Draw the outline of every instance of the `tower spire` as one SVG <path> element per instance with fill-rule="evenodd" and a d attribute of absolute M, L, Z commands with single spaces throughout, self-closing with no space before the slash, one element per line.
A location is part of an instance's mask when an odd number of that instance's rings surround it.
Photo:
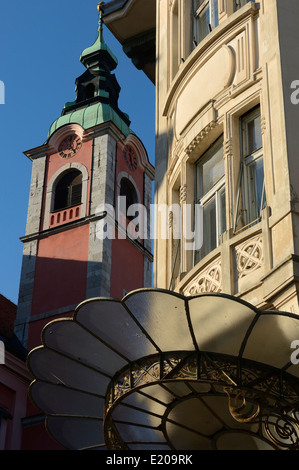
<path fill-rule="evenodd" d="M 112 121 L 111 112 L 125 129 L 129 128 L 130 122 L 129 117 L 120 110 L 118 106 L 118 100 L 120 91 L 120 87 L 115 76 L 112 72 L 118 65 L 117 59 L 106 43 L 103 37 L 103 29 L 104 25 L 103 16 L 103 1 L 98 3 L 97 8 L 99 15 L 97 33 L 97 37 L 94 43 L 83 51 L 80 57 L 82 63 L 86 69 L 83 74 L 76 79 L 76 100 L 72 102 L 67 102 L 62 111 L 63 116 L 69 115 L 74 120 L 74 113 L 86 107 L 84 114 L 85 118 L 89 112 L 95 116 L 101 121 L 108 119 L 102 116 L 105 110 L 106 116 L 109 115 Z M 78 118 L 81 123 L 82 118 L 80 112 Z"/>
<path fill-rule="evenodd" d="M 85 49 L 82 53 L 80 59 L 83 64 L 86 68 L 89 68 L 91 63 L 94 67 L 94 57 L 98 63 L 101 62 L 103 66 L 107 66 L 109 70 L 113 70 L 117 65 L 118 61 L 114 54 L 110 50 L 105 42 L 103 35 L 103 8 L 104 2 L 102 1 L 97 4 L 97 9 L 99 13 L 98 30 L 98 34 L 96 39 L 93 45 Z"/>
<path fill-rule="evenodd" d="M 101 42 L 103 41 L 103 11 L 102 7 L 104 3 L 103 1 L 102 1 L 98 3 L 97 8 L 99 12 L 99 25 L 98 29 L 99 35 Z"/>

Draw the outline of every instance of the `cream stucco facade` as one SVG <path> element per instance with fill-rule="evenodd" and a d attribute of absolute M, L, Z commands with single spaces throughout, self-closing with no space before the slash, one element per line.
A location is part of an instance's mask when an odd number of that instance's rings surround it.
<path fill-rule="evenodd" d="M 156 117 L 155 202 L 158 206 L 178 204 L 193 207 L 199 202 L 203 208 L 204 238 L 209 238 L 209 246 L 199 255 L 186 247 L 183 234 L 184 214 L 181 210 L 182 236 L 173 239 L 173 211 L 157 219 L 157 237 L 155 245 L 154 286 L 169 289 L 189 295 L 204 292 L 222 292 L 241 298 L 263 309 L 277 309 L 298 313 L 297 285 L 298 243 L 296 234 L 298 223 L 297 141 L 296 124 L 299 108 L 290 98 L 296 83 L 299 54 L 296 44 L 298 37 L 297 22 L 299 6 L 295 0 L 262 0 L 258 2 L 242 0 L 162 0 L 147 3 L 153 15 L 140 16 L 141 1 L 114 1 L 105 6 L 105 22 L 124 46 L 124 50 L 134 51 L 133 43 L 141 50 L 154 27 L 156 32 L 156 62 L 140 66 L 156 84 Z M 221 161 L 213 168 L 213 145 L 219 138 L 221 143 Z M 201 171 L 205 180 L 212 178 L 205 194 L 199 196 Z M 168 216 L 169 230 L 167 237 L 161 237 L 160 230 L 165 221 Z M 222 171 L 221 178 L 217 178 L 217 171 Z M 137 29 L 130 35 L 134 23 Z"/>
<path fill-rule="evenodd" d="M 155 248 L 155 282 L 158 287 L 173 287 L 176 291 L 186 294 L 195 294 L 203 292 L 221 292 L 237 296 L 261 308 L 285 310 L 298 313 L 297 285 L 298 251 L 296 233 L 298 222 L 298 178 L 295 121 L 299 111 L 291 101 L 291 83 L 296 77 L 295 65 L 298 61 L 295 39 L 299 6 L 295 1 L 264 0 L 260 2 L 246 2 L 238 8 L 233 0 L 218 0 L 219 24 L 196 45 L 192 43 L 191 1 L 162 0 L 157 3 L 157 70 L 156 75 L 157 103 L 156 188 L 156 203 L 170 205 L 177 202 L 193 205 L 196 200 L 196 184 L 195 167 L 210 146 L 222 135 L 223 149 L 226 225 L 223 233 L 217 233 L 216 245 L 197 262 L 192 251 L 184 249 L 184 243 L 180 243 L 180 265 L 175 266 L 176 244 L 158 238 Z M 243 153 L 244 135 L 241 122 L 250 110 L 259 109 L 260 117 L 254 133 L 261 133 L 260 156 L 263 160 L 266 201 L 257 216 L 240 221 L 247 210 L 245 173 L 247 165 Z M 216 197 L 212 190 L 210 198 Z"/>

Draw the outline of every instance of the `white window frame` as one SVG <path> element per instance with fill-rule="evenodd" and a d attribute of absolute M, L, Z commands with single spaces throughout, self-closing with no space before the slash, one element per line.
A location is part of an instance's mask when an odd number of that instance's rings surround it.
<path fill-rule="evenodd" d="M 171 42 L 170 40 L 171 50 L 171 56 L 170 54 L 171 60 L 170 66 L 171 72 L 171 77 L 174 78 L 179 68 L 181 51 L 181 47 L 180 38 L 181 34 L 180 21 L 180 0 L 174 0 L 172 4 L 171 10 L 170 27 L 170 34 Z"/>
<path fill-rule="evenodd" d="M 260 107 L 254 109 L 245 116 L 241 117 L 241 128 L 242 150 L 243 156 L 242 156 L 244 168 L 243 189 L 243 210 L 246 214 L 245 225 L 258 221 L 261 217 L 261 212 L 265 203 L 265 178 L 263 181 L 263 187 L 261 195 L 261 203 L 260 207 L 257 207 L 256 194 L 256 186 L 252 184 L 250 172 L 250 166 L 253 164 L 258 162 L 258 160 L 263 159 L 263 146 L 261 141 L 261 147 L 260 147 L 250 153 L 248 149 L 248 125 L 252 120 L 261 115 Z"/>
<path fill-rule="evenodd" d="M 226 210 L 224 215 L 225 225 L 225 230 L 221 230 L 221 220 L 222 222 L 221 213 L 221 192 L 224 188 L 224 198 L 226 193 L 225 182 L 225 169 L 222 177 L 201 197 L 197 197 L 198 179 L 198 167 L 205 162 L 205 156 L 209 150 L 209 148 L 197 162 L 195 168 L 196 173 L 195 178 L 195 185 L 196 203 L 201 205 L 204 208 L 210 202 L 215 198 L 215 206 L 216 218 L 215 222 L 216 234 L 216 246 L 214 247 L 203 255 L 202 253 L 204 246 L 199 250 L 194 253 L 194 262 L 195 264 L 205 257 L 208 254 L 219 246 L 221 234 L 225 231 L 227 226 L 226 223 Z M 212 144 L 212 146 L 216 144 L 217 140 Z M 223 153 L 223 146 L 222 151 Z"/>
<path fill-rule="evenodd" d="M 195 46 L 205 38 L 209 33 L 208 31 L 204 37 L 200 38 L 199 35 L 198 24 L 200 16 L 209 8 L 209 25 L 212 31 L 219 23 L 218 0 L 204 0 L 202 4 L 195 11 L 195 7 L 193 3 L 193 7 L 194 23 L 193 28 L 194 44 Z M 215 3 L 217 3 L 217 13 L 215 10 Z M 216 17 L 217 14 L 217 19 Z"/>
<path fill-rule="evenodd" d="M 210 189 L 210 191 L 203 196 L 198 202 L 202 205 L 203 208 L 210 202 L 215 198 L 216 224 L 215 222 L 216 230 L 216 246 L 215 248 L 219 246 L 220 236 L 223 232 L 221 229 L 221 204 L 220 200 L 221 196 L 221 191 L 224 189 L 225 192 L 225 175 Z"/>

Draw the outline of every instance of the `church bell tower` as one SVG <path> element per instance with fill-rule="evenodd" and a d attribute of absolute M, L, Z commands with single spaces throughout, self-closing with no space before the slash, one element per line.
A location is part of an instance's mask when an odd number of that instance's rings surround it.
<path fill-rule="evenodd" d="M 117 60 L 104 41 L 101 7 L 99 3 L 99 25 L 97 38 L 93 45 L 82 52 L 80 59 L 86 70 L 76 81 L 76 101 L 66 103 L 60 117 L 52 124 L 45 144 L 24 153 L 33 163 L 26 233 L 22 239 L 24 247 L 16 327 L 16 334 L 29 351 L 40 343 L 40 334 L 45 324 L 57 317 L 71 316 L 78 303 L 89 298 L 104 297 L 122 298 L 129 291 L 151 285 L 151 265 L 152 261 L 150 236 L 140 236 L 139 225 L 126 211 L 129 206 L 136 204 L 149 209 L 151 202 L 154 171 L 142 142 L 131 130 L 128 115 L 119 110 L 118 103 L 120 88 L 113 71 L 117 66 Z M 124 211 L 119 211 L 119 200 L 125 201 Z"/>

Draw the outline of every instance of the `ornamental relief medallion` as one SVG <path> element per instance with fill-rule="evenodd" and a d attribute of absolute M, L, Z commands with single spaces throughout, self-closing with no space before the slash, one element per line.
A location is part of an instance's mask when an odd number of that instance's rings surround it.
<path fill-rule="evenodd" d="M 218 293 L 222 291 L 222 281 L 221 264 L 220 260 L 216 263 L 211 265 L 197 276 L 194 281 L 188 285 L 184 292 L 185 295 L 189 295 L 191 296 L 203 293 L 209 292 Z"/>
<path fill-rule="evenodd" d="M 263 251 L 262 238 L 263 237 L 259 236 L 254 238 L 247 241 L 236 248 L 236 265 L 238 273 L 239 278 L 242 278 L 253 272 L 262 266 L 263 256 Z"/>

